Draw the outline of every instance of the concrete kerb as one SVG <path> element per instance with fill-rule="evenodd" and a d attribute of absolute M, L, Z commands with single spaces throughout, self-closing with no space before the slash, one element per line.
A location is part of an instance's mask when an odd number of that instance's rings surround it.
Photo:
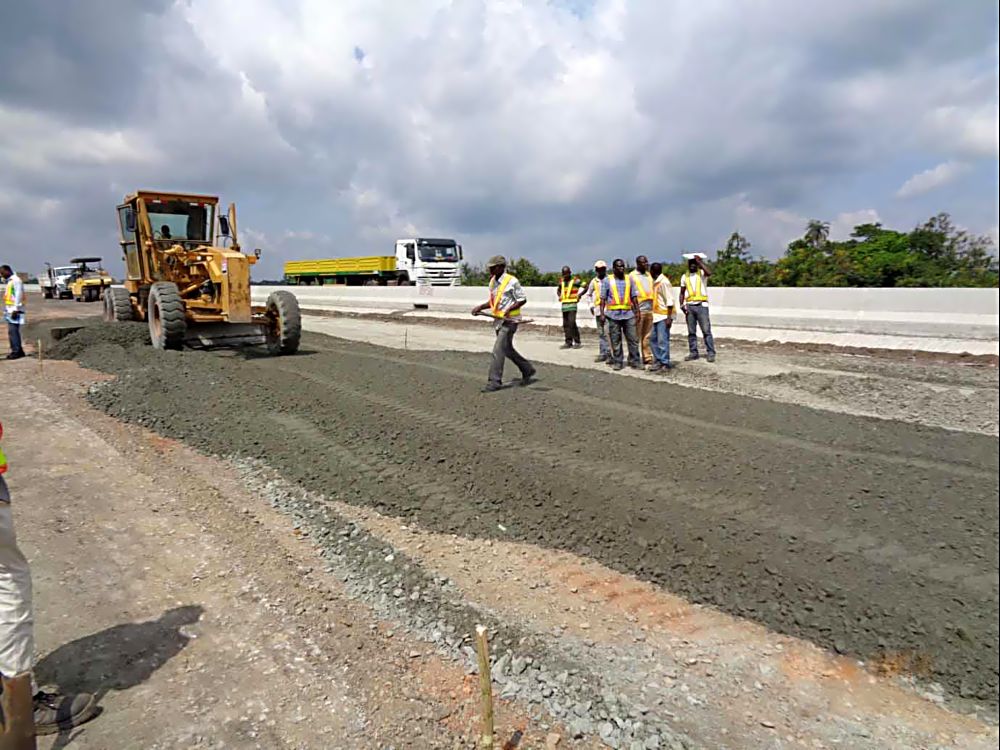
<path fill-rule="evenodd" d="M 1000 352 L 1000 292 L 996 289 L 845 289 L 780 288 L 719 288 L 712 289 L 712 319 L 717 337 L 758 342 L 793 343 L 997 356 Z M 279 288 L 293 291 L 304 309 L 365 314 L 394 314 L 402 317 L 467 318 L 472 307 L 487 298 L 484 287 L 279 287 L 257 286 L 253 288 L 253 303 L 262 304 L 269 293 Z M 528 287 L 530 316 L 544 325 L 560 326 L 561 313 L 554 289 L 544 287 Z M 581 323 L 588 325 L 589 313 L 581 306 Z M 961 311 L 955 311 L 956 293 L 962 297 Z"/>

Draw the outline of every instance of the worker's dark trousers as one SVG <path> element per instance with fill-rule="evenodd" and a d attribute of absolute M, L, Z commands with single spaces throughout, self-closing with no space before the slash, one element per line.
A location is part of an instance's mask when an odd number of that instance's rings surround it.
<path fill-rule="evenodd" d="M 18 354 L 23 353 L 21 337 L 21 325 L 17 323 L 12 323 L 8 321 L 8 329 L 10 348 L 10 353 Z"/>
<path fill-rule="evenodd" d="M 610 342 L 610 360 L 615 365 L 624 364 L 623 336 L 627 345 L 629 365 L 636 367 L 641 366 L 641 357 L 636 322 L 634 317 L 624 320 L 618 320 L 607 318 L 607 323 Z"/>
<path fill-rule="evenodd" d="M 706 350 L 709 355 L 714 357 L 716 353 L 709 315 L 709 309 L 707 304 L 687 305 L 686 319 L 688 330 L 688 338 L 690 354 L 696 357 L 698 356 L 697 335 L 697 328 L 700 327 L 704 340 Z"/>
<path fill-rule="evenodd" d="M 505 361 L 508 357 L 519 369 L 523 377 L 533 374 L 535 370 L 532 364 L 516 351 L 513 346 L 513 338 L 517 330 L 518 324 L 506 320 L 497 329 L 495 342 L 492 353 L 492 361 L 487 381 L 492 385 L 501 386 Z"/>
<path fill-rule="evenodd" d="M 562 322 L 565 340 L 565 344 L 580 344 L 581 342 L 579 329 L 577 323 L 577 309 L 562 310 Z"/>

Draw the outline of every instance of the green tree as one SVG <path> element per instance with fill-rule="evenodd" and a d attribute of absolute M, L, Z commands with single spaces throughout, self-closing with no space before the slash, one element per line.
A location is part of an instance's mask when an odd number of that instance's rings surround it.
<path fill-rule="evenodd" d="M 830 223 L 815 219 L 811 219 L 808 223 L 803 239 L 810 245 L 815 248 L 819 248 L 825 245 L 829 239 Z"/>

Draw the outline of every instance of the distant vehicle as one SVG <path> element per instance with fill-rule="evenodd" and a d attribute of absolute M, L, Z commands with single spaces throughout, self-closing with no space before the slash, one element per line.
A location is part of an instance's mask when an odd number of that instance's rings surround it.
<path fill-rule="evenodd" d="M 71 262 L 76 264 L 75 271 L 70 277 L 69 284 L 69 289 L 73 298 L 78 301 L 87 302 L 96 302 L 102 299 L 104 289 L 111 287 L 113 283 L 111 275 L 100 266 L 101 257 L 81 257 L 71 259 Z M 98 264 L 93 268 L 88 264 Z"/>
<path fill-rule="evenodd" d="M 285 282 L 293 285 L 332 284 L 361 285 L 404 285 L 459 286 L 461 282 L 460 262 L 463 258 L 462 246 L 452 239 L 410 238 L 395 241 L 395 256 L 363 256 L 332 259 L 289 261 L 284 266 Z"/>
<path fill-rule="evenodd" d="M 51 264 L 46 264 L 46 268 L 38 276 L 40 288 L 45 299 L 72 299 L 73 295 L 69 287 L 70 279 L 77 270 L 76 266 L 62 266 L 52 267 Z"/>

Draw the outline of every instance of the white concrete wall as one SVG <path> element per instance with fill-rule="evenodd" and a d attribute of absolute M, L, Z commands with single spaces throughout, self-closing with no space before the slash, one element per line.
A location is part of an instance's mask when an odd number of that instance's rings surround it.
<path fill-rule="evenodd" d="M 754 340 L 766 339 L 769 329 L 776 340 L 793 340 L 782 334 L 792 331 L 870 336 L 903 337 L 908 340 L 933 339 L 995 343 L 1000 339 L 1000 292 L 996 289 L 931 289 L 775 288 L 710 288 L 711 317 L 719 335 L 739 339 L 741 330 Z M 365 313 L 370 312 L 453 317 L 466 315 L 472 307 L 487 298 L 483 287 L 362 287 L 328 286 L 324 287 L 253 287 L 254 301 L 260 304 L 273 289 L 283 288 L 295 293 L 303 308 Z M 558 324 L 560 317 L 559 305 L 553 288 L 529 288 L 525 316 L 546 323 Z M 874 345 L 868 340 L 860 346 Z"/>

